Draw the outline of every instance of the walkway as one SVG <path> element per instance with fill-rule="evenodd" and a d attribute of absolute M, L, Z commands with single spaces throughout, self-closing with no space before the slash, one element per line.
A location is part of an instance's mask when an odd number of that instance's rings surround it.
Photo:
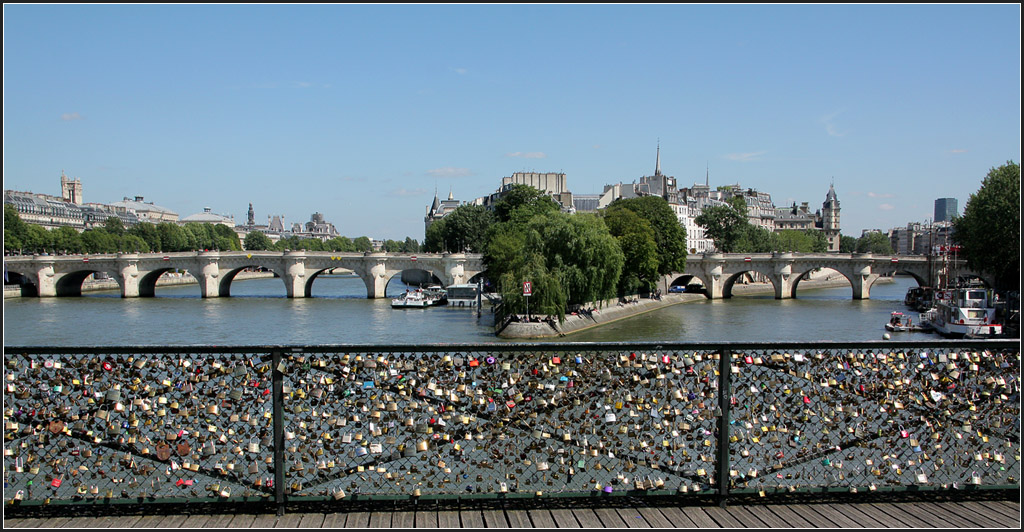
<path fill-rule="evenodd" d="M 724 509 L 717 506 L 612 507 L 520 510 L 498 509 L 352 512 L 348 513 L 290 513 L 280 517 L 270 514 L 168 515 L 30 518 L 5 520 L 4 527 L 75 528 L 326 528 L 674 528 L 949 528 L 1021 528 L 1020 502 L 983 500 L 955 502 L 875 502 L 800 504 L 759 504 L 731 505 Z"/>

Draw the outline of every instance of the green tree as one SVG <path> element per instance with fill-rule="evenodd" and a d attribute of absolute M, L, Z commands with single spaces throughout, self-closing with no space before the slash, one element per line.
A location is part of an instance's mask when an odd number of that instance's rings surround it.
<path fill-rule="evenodd" d="M 326 250 L 336 252 L 351 252 L 355 251 L 354 245 L 349 237 L 341 236 L 330 239 L 325 244 Z"/>
<path fill-rule="evenodd" d="M 659 274 L 664 275 L 674 272 L 681 272 L 685 270 L 685 263 L 687 255 L 686 240 L 686 230 L 666 200 L 657 196 L 645 196 L 637 198 L 620 199 L 614 202 L 608 207 L 607 211 L 613 211 L 620 208 L 629 209 L 648 222 L 653 230 L 653 237 L 658 251 L 658 263 L 657 270 Z"/>
<path fill-rule="evenodd" d="M 17 252 L 22 250 L 27 246 L 25 241 L 28 234 L 28 225 L 20 217 L 14 205 L 4 203 L 4 249 L 8 252 Z"/>
<path fill-rule="evenodd" d="M 215 249 L 227 251 L 241 251 L 242 249 L 240 240 L 237 233 L 231 228 L 222 224 L 212 224 L 212 228 Z M 211 224 L 205 224 L 210 226 Z"/>
<path fill-rule="evenodd" d="M 624 263 L 619 282 L 619 295 L 633 294 L 653 289 L 657 285 L 659 258 L 653 229 L 648 221 L 627 208 L 605 209 L 604 220 L 609 229 L 610 234 L 616 237 L 624 258 Z"/>
<path fill-rule="evenodd" d="M 442 218 L 432 222 L 426 230 L 423 248 L 425 252 L 434 253 L 445 252 L 445 222 L 446 218 Z"/>
<path fill-rule="evenodd" d="M 196 250 L 196 248 L 190 247 L 189 236 L 181 226 L 171 222 L 161 222 L 155 226 L 159 235 L 160 248 L 158 248 L 158 252 L 175 252 Z"/>
<path fill-rule="evenodd" d="M 774 235 L 763 227 L 746 223 L 743 225 L 739 226 L 739 233 L 737 239 L 734 243 L 731 252 L 742 253 L 765 253 L 773 251 Z"/>
<path fill-rule="evenodd" d="M 420 247 L 418 242 L 410 237 L 406 237 L 402 247 L 402 252 L 411 253 L 416 253 L 420 251 Z M 482 250 L 482 246 L 480 249 Z"/>
<path fill-rule="evenodd" d="M 120 218 L 116 216 L 108 216 L 104 222 L 103 227 L 108 233 L 119 237 L 125 235 L 126 230 Z"/>
<path fill-rule="evenodd" d="M 962 247 L 963 255 L 971 268 L 994 275 L 995 288 L 1020 290 L 1020 195 L 1021 191 L 1020 166 L 1011 160 L 999 167 L 990 169 L 979 190 L 968 199 L 963 215 L 953 219 L 953 240 Z"/>
<path fill-rule="evenodd" d="M 856 253 L 870 253 L 884 255 L 891 255 L 893 252 L 890 240 L 886 235 L 879 232 L 873 232 L 864 235 L 857 240 Z"/>
<path fill-rule="evenodd" d="M 267 235 L 258 231 L 252 231 L 245 236 L 244 243 L 244 248 L 249 251 L 268 250 L 273 247 L 273 243 Z"/>
<path fill-rule="evenodd" d="M 366 236 L 360 236 L 353 240 L 353 244 L 356 252 L 368 252 L 373 251 L 372 241 Z"/>
<path fill-rule="evenodd" d="M 745 215 L 731 206 L 727 205 L 716 205 L 705 209 L 695 218 L 695 222 L 705 228 L 705 236 L 713 240 L 716 248 L 720 251 L 726 253 L 734 252 L 734 248 L 744 235 L 748 223 Z"/>
<path fill-rule="evenodd" d="M 503 193 L 500 199 L 495 203 L 493 212 L 496 221 L 503 222 L 511 221 L 514 217 L 524 222 L 537 215 L 560 211 L 560 206 L 548 195 L 532 186 L 523 184 L 515 184 Z"/>
<path fill-rule="evenodd" d="M 81 235 L 82 250 L 87 253 L 115 253 L 118 249 L 119 239 L 102 228 L 96 228 L 84 231 Z"/>
<path fill-rule="evenodd" d="M 856 252 L 857 239 L 851 236 L 841 235 L 840 238 L 840 253 L 851 253 Z"/>
<path fill-rule="evenodd" d="M 485 248 L 487 232 L 495 216 L 482 205 L 466 205 L 460 206 L 440 220 L 444 222 L 438 229 L 443 243 L 443 250 L 453 252 L 480 252 Z"/>
<path fill-rule="evenodd" d="M 84 250 L 83 237 L 84 233 L 81 234 L 70 226 L 61 226 L 51 231 L 51 236 L 54 248 L 59 252 L 76 253 L 80 253 Z M 115 243 L 114 249 L 110 251 L 117 251 Z M 92 231 L 85 231 L 86 234 Z"/>
<path fill-rule="evenodd" d="M 134 252 L 147 253 L 151 251 L 146 241 L 138 236 L 130 234 L 126 234 L 120 237 L 119 249 L 126 252 Z"/>
<path fill-rule="evenodd" d="M 138 237 L 145 241 L 149 249 L 153 251 L 162 251 L 160 232 L 154 224 L 147 222 L 141 222 L 128 229 L 127 233 Z"/>
<path fill-rule="evenodd" d="M 40 225 L 32 224 L 27 224 L 27 229 L 24 241 L 25 250 L 29 252 L 38 254 L 40 253 L 54 251 L 53 245 L 53 241 L 51 233 Z"/>

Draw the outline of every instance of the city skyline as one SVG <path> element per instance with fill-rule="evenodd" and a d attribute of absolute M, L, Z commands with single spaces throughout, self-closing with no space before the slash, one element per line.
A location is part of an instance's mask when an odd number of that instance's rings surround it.
<path fill-rule="evenodd" d="M 60 172 L 82 180 L 85 202 L 109 203 L 137 195 L 186 216 L 206 209 L 244 221 L 251 202 L 258 218 L 280 214 L 289 222 L 304 222 L 317 211 L 346 235 L 384 239 L 423 238 L 423 214 L 435 195 L 467 201 L 491 193 L 515 171 L 563 172 L 573 194 L 599 194 L 606 184 L 633 181 L 654 172 L 656 144 L 660 142 L 661 168 L 684 188 L 708 178 L 712 187 L 735 184 L 769 193 L 777 207 L 804 202 L 818 209 L 833 181 L 842 206 L 842 234 L 857 237 L 863 229 L 885 229 L 931 218 L 935 198 L 955 198 L 962 209 L 990 169 L 1020 157 L 1020 5 L 842 6 L 403 5 L 397 6 L 5 5 L 4 188 L 57 195 Z"/>

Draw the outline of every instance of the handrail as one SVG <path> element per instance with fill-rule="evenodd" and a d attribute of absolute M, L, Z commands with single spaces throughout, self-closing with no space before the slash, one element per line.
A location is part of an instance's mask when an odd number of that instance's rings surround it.
<path fill-rule="evenodd" d="M 4 435 L 5 499 L 22 507 L 173 502 L 232 504 L 261 501 L 282 511 L 294 502 L 487 499 L 715 494 L 724 505 L 733 496 L 754 493 L 1006 488 L 1020 489 L 1020 343 L 1010 340 L 964 340 L 919 342 L 785 342 L 358 345 L 160 346 L 72 347 L 6 346 L 5 360 Z"/>

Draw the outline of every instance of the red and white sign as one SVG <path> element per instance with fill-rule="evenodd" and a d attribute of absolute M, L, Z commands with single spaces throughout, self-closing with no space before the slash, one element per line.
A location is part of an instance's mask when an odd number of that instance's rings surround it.
<path fill-rule="evenodd" d="M 745 257 L 744 260 L 746 262 L 751 262 L 751 257 Z"/>
<path fill-rule="evenodd" d="M 530 281 L 526 281 L 524 282 L 523 283 L 523 295 L 528 297 L 532 295 L 532 284 Z"/>

